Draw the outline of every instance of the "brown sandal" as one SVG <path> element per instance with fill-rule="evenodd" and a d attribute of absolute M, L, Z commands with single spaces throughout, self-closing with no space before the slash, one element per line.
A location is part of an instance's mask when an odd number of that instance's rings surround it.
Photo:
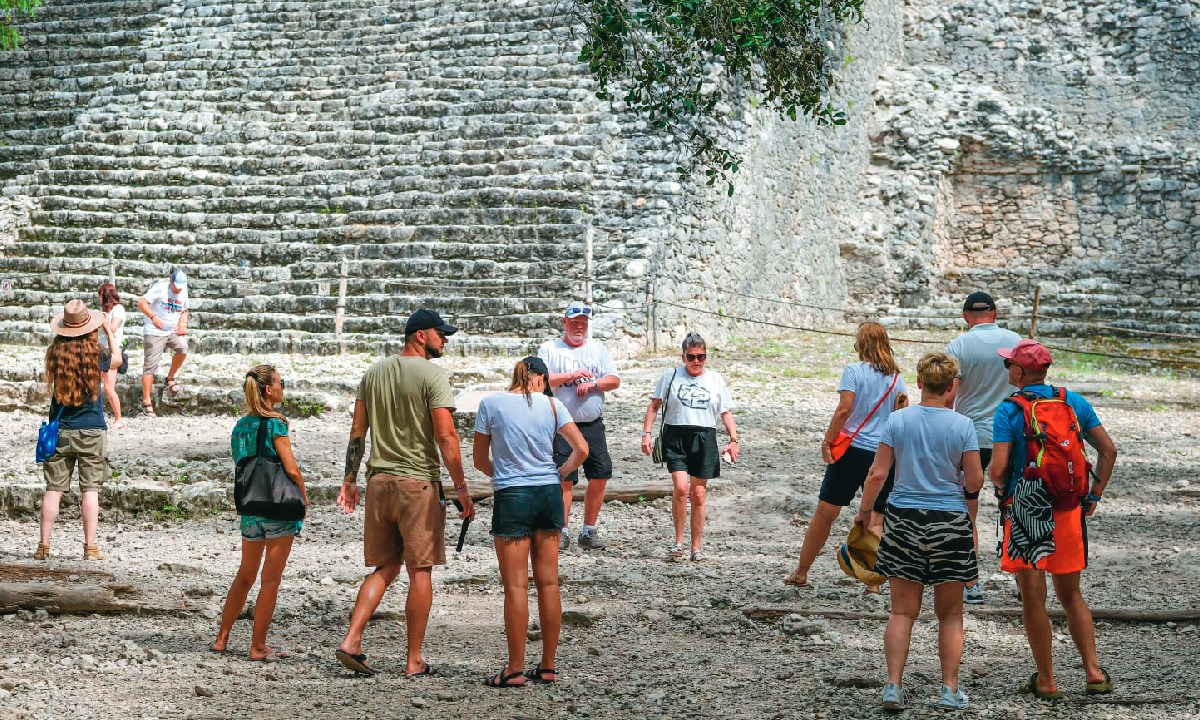
<path fill-rule="evenodd" d="M 143 413 L 146 417 L 153 418 L 157 418 L 152 402 L 150 403 L 143 402 L 141 405 L 143 409 Z"/>

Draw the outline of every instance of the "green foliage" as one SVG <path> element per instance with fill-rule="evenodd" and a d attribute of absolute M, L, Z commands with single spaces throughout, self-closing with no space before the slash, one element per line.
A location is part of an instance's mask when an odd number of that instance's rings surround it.
<path fill-rule="evenodd" d="M 841 24 L 863 21 L 862 0 L 572 0 L 569 13 L 585 37 L 579 60 L 586 63 L 597 85 L 597 98 L 623 103 L 629 111 L 644 116 L 655 130 L 672 133 L 690 150 L 690 160 L 678 168 L 681 174 L 702 167 L 709 185 L 725 180 L 732 195 L 730 177 L 740 169 L 740 157 L 717 139 L 724 115 L 747 95 L 791 121 L 804 114 L 825 125 L 845 125 L 846 115 L 826 100 L 833 68 L 851 59 L 835 51 L 832 32 Z"/>
<path fill-rule="evenodd" d="M 19 48 L 22 37 L 14 26 L 20 15 L 32 17 L 40 4 L 40 0 L 0 0 L 0 51 L 10 51 Z"/>
<path fill-rule="evenodd" d="M 312 417 L 319 417 L 325 410 L 325 406 L 319 402 L 304 402 L 296 400 L 287 397 L 281 404 L 281 412 L 289 417 L 299 417 L 303 418 Z"/>

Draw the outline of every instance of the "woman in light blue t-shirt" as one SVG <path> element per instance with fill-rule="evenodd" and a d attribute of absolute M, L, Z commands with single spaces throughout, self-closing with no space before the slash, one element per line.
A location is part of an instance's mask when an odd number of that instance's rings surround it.
<path fill-rule="evenodd" d="M 548 388 L 549 372 L 543 360 L 533 355 L 517 362 L 508 391 L 483 398 L 476 416 L 473 457 L 476 469 L 491 477 L 494 492 L 492 530 L 504 592 L 504 622 L 508 653 L 507 663 L 501 672 L 488 678 L 484 684 L 496 688 L 518 687 L 528 682 L 545 683 L 556 682 L 555 662 L 561 623 L 561 602 L 558 584 L 559 536 L 565 524 L 561 482 L 582 464 L 589 451 L 585 440 L 563 404 L 552 396 Z M 528 619 L 528 584 L 530 560 L 537 592 L 542 641 L 542 658 L 534 670 L 523 670 Z M 553 439 L 560 434 L 571 447 L 571 454 L 561 468 L 554 464 Z"/>

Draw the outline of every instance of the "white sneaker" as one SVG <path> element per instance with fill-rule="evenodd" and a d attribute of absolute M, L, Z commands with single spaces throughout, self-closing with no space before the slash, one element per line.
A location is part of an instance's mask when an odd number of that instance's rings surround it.
<path fill-rule="evenodd" d="M 981 605 L 985 603 L 983 594 L 978 583 L 970 587 L 964 586 L 963 597 L 963 603 L 971 605 Z"/>

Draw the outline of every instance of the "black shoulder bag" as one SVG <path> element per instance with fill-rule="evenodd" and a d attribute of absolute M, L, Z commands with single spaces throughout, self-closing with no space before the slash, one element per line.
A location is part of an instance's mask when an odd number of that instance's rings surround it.
<path fill-rule="evenodd" d="M 660 421 L 660 428 L 659 435 L 654 439 L 652 451 L 652 461 L 656 464 L 661 464 L 664 462 L 663 439 L 662 435 L 669 399 L 673 385 L 674 380 L 677 376 L 678 369 L 676 369 L 668 386 L 664 399 Z"/>
<path fill-rule="evenodd" d="M 284 521 L 297 521 L 305 518 L 306 508 L 301 490 L 286 474 L 279 460 L 268 456 L 266 442 L 268 418 L 261 418 L 257 434 L 256 454 L 242 459 L 236 466 L 234 493 L 235 505 L 239 515 L 250 515 Z"/>

